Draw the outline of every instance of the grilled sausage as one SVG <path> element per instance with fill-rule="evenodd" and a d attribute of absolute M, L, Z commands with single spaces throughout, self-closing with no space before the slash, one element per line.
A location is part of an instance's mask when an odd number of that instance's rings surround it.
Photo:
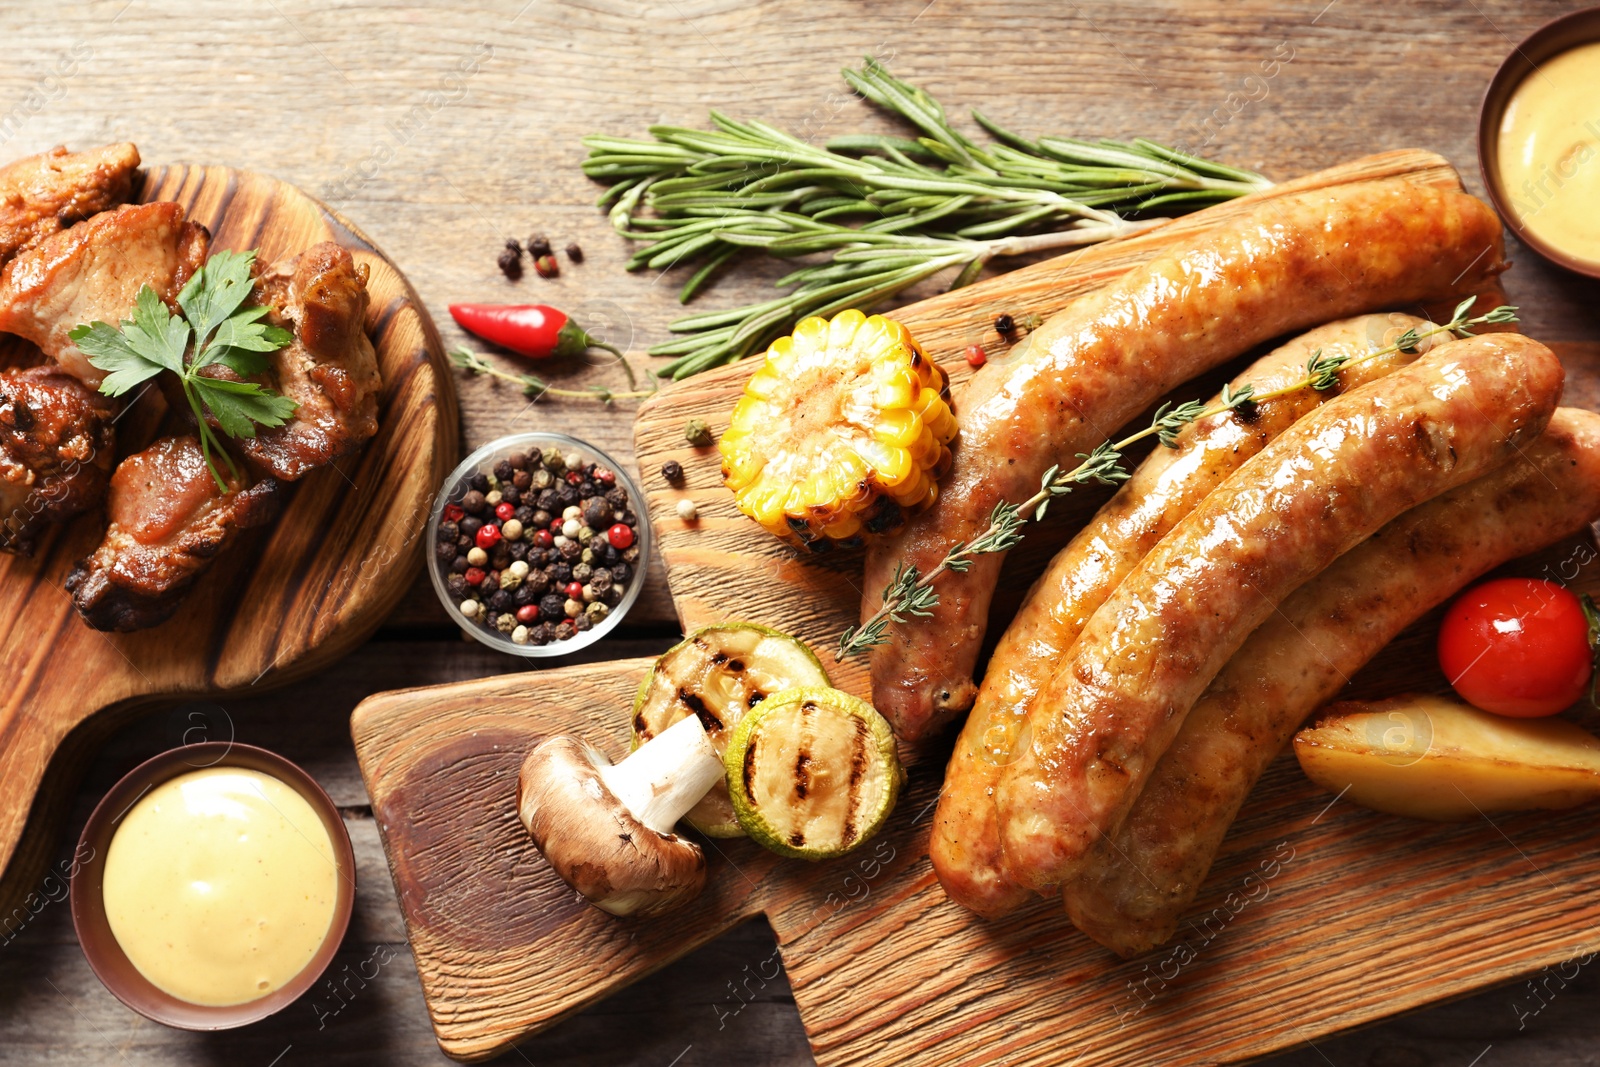
<path fill-rule="evenodd" d="M 987 918 L 996 918 L 1021 905 L 1031 894 L 1001 877 L 998 828 L 993 791 L 1033 697 L 1094 612 L 1164 535 L 1230 474 L 1301 417 L 1332 396 L 1372 381 L 1415 360 L 1435 339 L 1428 336 L 1414 351 L 1388 353 L 1347 367 L 1332 390 L 1301 389 L 1240 411 L 1227 412 L 1190 424 L 1179 433 L 1177 448 L 1158 448 L 1136 469 L 1131 478 L 1054 559 L 1032 588 L 993 653 L 975 703 L 951 757 L 939 799 L 930 845 L 933 868 L 949 897 Z M 1285 344 L 1249 366 L 1232 383 L 1235 390 L 1251 383 L 1261 395 L 1301 382 L 1313 353 L 1356 358 L 1391 344 L 1407 330 L 1424 326 L 1422 318 L 1395 313 L 1362 316 L 1321 326 Z"/>
<path fill-rule="evenodd" d="M 1284 433 L 1227 479 L 1153 549 L 1093 616 L 1029 709 L 1030 742 L 1001 776 L 997 792 L 1006 875 L 1033 888 L 1052 887 L 1070 876 L 1099 835 L 1115 831 L 1196 699 L 1247 637 L 1284 597 L 1399 513 L 1502 464 L 1544 429 L 1559 397 L 1564 373 L 1549 349 L 1521 335 L 1500 334 L 1450 342 L 1384 378 L 1329 401 Z"/>
<path fill-rule="evenodd" d="M 1578 532 L 1600 513 L 1600 414 L 1565 407 L 1557 411 L 1544 435 L 1503 467 L 1397 518 L 1284 601 L 1280 610 L 1253 633 L 1198 701 L 1117 834 L 1097 843 L 1086 864 L 1063 889 L 1068 915 L 1091 937 L 1127 957 L 1168 941 L 1198 890 L 1245 796 L 1307 715 L 1339 692 L 1346 680 L 1406 626 L 1482 574 L 1504 562 Z"/>
<path fill-rule="evenodd" d="M 868 550 L 863 615 L 879 608 L 879 595 L 902 562 L 928 572 L 954 544 L 979 534 L 998 501 L 1025 499 L 1036 491 L 1045 469 L 1094 447 L 1160 396 L 1184 381 L 1277 336 L 1352 314 L 1458 293 L 1477 292 L 1503 269 L 1501 226 L 1487 205 L 1462 193 L 1391 180 L 1288 196 L 1264 202 L 1244 217 L 1135 269 L 1115 283 L 1074 303 L 1027 338 L 1025 351 L 990 361 L 955 399 L 962 428 L 937 506 L 913 519 L 899 535 Z M 944 574 L 937 585 L 940 601 L 928 617 L 906 616 L 872 652 L 873 698 L 903 739 L 914 740 L 970 706 L 977 691 L 971 680 L 1003 556 L 979 555 L 965 574 Z"/>

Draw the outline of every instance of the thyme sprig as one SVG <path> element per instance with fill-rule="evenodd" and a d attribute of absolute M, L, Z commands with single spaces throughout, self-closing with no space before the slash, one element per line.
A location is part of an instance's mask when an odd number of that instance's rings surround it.
<path fill-rule="evenodd" d="M 581 389 L 570 389 L 555 387 L 535 375 L 509 372 L 502 370 L 468 349 L 458 348 L 449 353 L 450 363 L 472 375 L 483 375 L 517 384 L 524 395 L 534 399 L 546 394 L 565 397 L 597 400 L 608 405 L 618 399 L 644 398 L 654 395 L 655 390 L 614 391 L 604 386 L 596 385 Z"/>
<path fill-rule="evenodd" d="M 713 131 L 661 125 L 650 128 L 652 141 L 591 135 L 585 174 L 614 185 L 599 200 L 619 233 L 641 245 L 628 264 L 630 271 L 699 264 L 679 294 L 685 304 L 703 291 L 732 256 L 748 248 L 779 258 L 826 253 L 828 261 L 800 268 L 775 283 L 793 291 L 772 300 L 679 319 L 668 327 L 683 337 L 652 347 L 651 354 L 677 357 L 655 373 L 680 378 L 759 350 L 807 314 L 829 315 L 849 307 L 867 309 L 941 272 L 956 270 L 952 289 L 973 281 L 997 257 L 1083 245 L 1137 232 L 1160 220 L 1129 220 L 1121 213 L 1181 210 L 1257 191 L 1272 184 L 1258 175 L 1193 157 L 1149 141 L 1085 141 L 1051 136 L 1031 141 L 976 113 L 972 117 L 997 140 L 981 147 L 954 128 L 938 102 L 869 57 L 860 70 L 844 69 L 843 76 L 858 93 L 919 129 L 921 137 L 849 136 L 819 146 L 761 122 L 742 122 L 712 111 Z"/>
<path fill-rule="evenodd" d="M 1291 384 L 1259 394 L 1251 383 L 1234 388 L 1225 384 L 1215 404 L 1189 400 L 1180 404 L 1165 403 L 1158 408 L 1148 426 L 1114 443 L 1105 441 L 1088 453 L 1078 453 L 1079 464 L 1064 473 L 1057 464 L 1043 474 L 1038 491 L 1022 503 L 1000 502 L 993 508 L 987 528 L 969 542 L 957 542 L 933 569 L 924 574 L 917 567 L 900 564 L 882 594 L 882 606 L 859 625 L 847 628 L 839 639 L 836 661 L 884 642 L 888 623 L 904 623 L 907 616 L 929 617 L 940 598 L 931 586 L 945 572 L 965 573 L 977 555 L 1008 551 L 1022 541 L 1026 522 L 1043 520 L 1050 501 L 1086 483 L 1117 484 L 1131 477 L 1120 463 L 1127 448 L 1153 435 L 1164 447 L 1177 448 L 1179 431 L 1190 423 L 1229 411 L 1255 405 L 1308 388 L 1325 391 L 1336 386 L 1342 370 L 1394 352 L 1415 352 L 1424 340 L 1445 332 L 1457 337 L 1471 336 L 1475 326 L 1517 322 L 1515 306 L 1500 306 L 1481 316 L 1469 318 L 1467 314 L 1477 299 L 1469 296 L 1456 307 L 1449 323 L 1409 328 L 1393 342 L 1359 356 L 1326 354 L 1319 348 L 1308 358 L 1305 376 Z"/>

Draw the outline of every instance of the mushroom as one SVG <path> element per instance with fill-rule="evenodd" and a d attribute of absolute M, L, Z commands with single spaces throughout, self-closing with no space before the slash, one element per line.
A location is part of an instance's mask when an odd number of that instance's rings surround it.
<path fill-rule="evenodd" d="M 673 833 L 675 822 L 726 776 L 722 764 L 697 716 L 691 715 L 656 736 L 615 766 L 595 748 L 569 735 L 544 739 L 524 760 L 519 777 L 518 816 L 557 874 L 598 908 L 617 916 L 653 916 L 670 910 L 697 896 L 705 883 L 705 858 L 700 846 Z"/>

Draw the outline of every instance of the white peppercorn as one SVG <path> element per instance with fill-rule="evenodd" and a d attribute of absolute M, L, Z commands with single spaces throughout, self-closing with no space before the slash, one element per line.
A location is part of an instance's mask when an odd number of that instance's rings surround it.
<path fill-rule="evenodd" d="M 693 500 L 686 497 L 678 501 L 675 509 L 679 518 L 685 522 L 694 522 L 698 517 L 697 508 Z"/>
<path fill-rule="evenodd" d="M 470 566 L 481 567 L 485 566 L 488 561 L 488 554 L 483 548 L 474 546 L 467 552 L 467 561 Z"/>
<path fill-rule="evenodd" d="M 481 606 L 479 602 L 473 599 L 464 600 L 460 605 L 460 611 L 463 616 L 470 619 L 477 617 L 480 612 Z"/>
<path fill-rule="evenodd" d="M 502 535 L 505 540 L 510 541 L 515 541 L 520 540 L 524 532 L 524 526 L 519 520 L 512 518 L 504 522 L 502 526 Z"/>

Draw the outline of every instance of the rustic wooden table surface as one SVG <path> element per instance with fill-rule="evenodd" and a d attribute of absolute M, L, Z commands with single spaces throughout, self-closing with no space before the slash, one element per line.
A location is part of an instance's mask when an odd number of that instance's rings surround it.
<path fill-rule="evenodd" d="M 591 205 L 599 190 L 581 176 L 579 137 L 593 131 L 640 135 L 649 123 L 702 124 L 710 107 L 781 124 L 811 140 L 894 127 L 846 90 L 836 71 L 872 53 L 952 106 L 973 105 L 1022 132 L 1153 137 L 1282 178 L 1382 149 L 1416 145 L 1445 153 L 1480 192 L 1474 143 L 1478 98 L 1499 60 L 1536 25 L 1575 6 L 1562 0 L 1177 2 L 1047 4 L 904 0 L 865 5 L 839 0 L 683 0 L 676 2 L 489 0 L 431 6 L 399 2 L 66 0 L 7 6 L 0 80 L 0 158 L 122 139 L 137 141 L 147 162 L 217 162 L 269 172 L 303 187 L 352 218 L 409 274 L 451 346 L 466 341 L 444 313 L 449 301 L 553 302 L 633 352 L 636 365 L 676 312 L 676 278 L 622 272 L 627 250 Z M 356 920 L 327 982 L 277 1017 L 239 1032 L 208 1036 L 168 1030 L 126 1011 L 96 982 L 75 944 L 59 878 L 41 883 L 38 910 L 0 940 L 0 1062 L 297 1064 L 446 1062 L 435 1046 L 347 730 L 348 712 L 368 693 L 522 669 L 522 665 L 463 642 L 421 582 L 380 637 L 322 676 L 276 693 L 155 713 L 124 729 L 86 770 L 69 827 L 72 835 L 112 781 L 141 758 L 202 732 L 268 746 L 307 766 L 343 807 L 360 865 Z M 545 1064 L 810 1063 L 804 1033 L 781 979 L 750 997 L 741 981 L 774 953 L 770 932 L 753 923 L 507 1056 Z M 1600 976 L 1575 962 L 1565 970 L 1365 1030 L 1302 1044 L 1270 1062 L 1283 1065 L 1572 1064 L 1593 1062 L 1600 1033 Z M 464 447 L 531 427 L 574 432 L 621 456 L 631 455 L 630 407 L 524 399 L 476 379 L 460 385 Z M 1597 285 L 1550 270 L 1516 247 L 1507 286 L 1531 334 L 1549 339 L 1596 339 Z M 502 241 L 538 231 L 583 245 L 585 260 L 553 281 L 505 282 L 494 266 Z M 623 631 L 587 654 L 592 658 L 645 654 L 667 647 L 676 626 L 658 567 Z M 756 266 L 730 275 L 702 306 L 754 300 L 776 274 Z M 618 381 L 615 366 L 556 369 L 562 384 Z"/>

